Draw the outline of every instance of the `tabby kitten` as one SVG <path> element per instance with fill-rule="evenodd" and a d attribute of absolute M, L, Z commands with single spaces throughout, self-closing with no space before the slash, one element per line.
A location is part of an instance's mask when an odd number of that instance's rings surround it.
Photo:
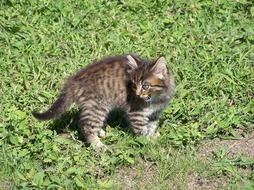
<path fill-rule="evenodd" d="M 160 134 L 156 131 L 160 114 L 173 96 L 175 84 L 171 70 L 167 69 L 165 57 L 161 57 L 155 61 L 147 61 L 135 55 L 128 55 L 126 56 L 118 56 L 106 58 L 95 63 L 91 64 L 74 75 L 69 77 L 66 81 L 59 97 L 47 111 L 43 113 L 33 112 L 34 117 L 40 120 L 46 120 L 54 118 L 66 111 L 73 102 L 77 104 L 81 110 L 80 121 L 80 129 L 87 142 L 98 148 L 106 147 L 99 139 L 105 137 L 105 132 L 102 128 L 109 112 L 115 108 L 121 108 L 125 111 L 132 128 L 135 134 L 145 135 L 150 138 L 156 138 Z"/>

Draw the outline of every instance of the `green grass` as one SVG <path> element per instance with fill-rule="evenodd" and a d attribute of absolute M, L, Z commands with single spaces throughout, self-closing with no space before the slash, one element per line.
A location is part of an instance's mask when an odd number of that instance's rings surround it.
<path fill-rule="evenodd" d="M 198 160 L 196 147 L 203 139 L 224 138 L 234 138 L 239 128 L 246 134 L 254 129 L 254 3 L 248 0 L 230 1 L 151 1 L 132 0 L 120 1 L 87 1 L 75 0 L 35 1 L 31 0 L 23 1 L 3 0 L 0 4 L 0 115 L 0 189 L 123 189 L 127 188 L 121 173 L 128 173 L 130 180 L 129 185 L 134 189 L 189 189 L 192 177 L 197 174 L 218 183 L 218 188 L 235 189 L 254 189 L 253 158 L 229 158 L 221 152 L 216 152 L 214 157 L 207 158 L 209 162 Z M 88 64 L 93 60 L 109 55 L 128 53 L 133 52 L 149 58 L 155 58 L 164 54 L 175 74 L 177 89 L 176 95 L 170 106 L 165 110 L 161 120 L 161 138 L 153 144 L 141 137 L 133 137 L 129 132 L 113 126 L 107 126 L 107 138 L 103 141 L 111 147 L 111 151 L 99 154 L 88 147 L 80 140 L 75 120 L 70 117 L 78 112 L 74 108 L 61 120 L 46 122 L 38 122 L 31 115 L 31 111 L 45 109 L 57 96 L 66 77 Z M 72 139 L 65 139 L 58 134 L 59 129 L 71 134 Z M 139 176 L 132 179 L 131 175 Z M 152 166 L 147 169 L 147 163 Z"/>

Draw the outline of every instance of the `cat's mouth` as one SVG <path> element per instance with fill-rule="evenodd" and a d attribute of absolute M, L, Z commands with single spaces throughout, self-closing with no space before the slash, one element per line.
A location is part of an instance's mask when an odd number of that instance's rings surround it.
<path fill-rule="evenodd" d="M 144 101 L 149 102 L 151 101 L 151 96 L 149 94 L 148 96 L 142 97 L 141 97 Z"/>

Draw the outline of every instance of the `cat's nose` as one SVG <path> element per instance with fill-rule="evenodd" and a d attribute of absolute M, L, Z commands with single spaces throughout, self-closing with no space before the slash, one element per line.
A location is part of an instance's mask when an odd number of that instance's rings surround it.
<path fill-rule="evenodd" d="M 139 96 L 141 95 L 141 90 L 139 89 L 136 90 L 136 95 Z"/>

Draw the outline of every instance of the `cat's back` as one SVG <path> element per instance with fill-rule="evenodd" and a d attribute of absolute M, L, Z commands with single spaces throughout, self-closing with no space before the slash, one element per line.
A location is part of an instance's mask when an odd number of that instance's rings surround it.
<path fill-rule="evenodd" d="M 127 74 L 126 72 L 127 68 L 127 60 L 126 56 L 114 56 L 110 57 L 104 58 L 98 61 L 96 61 L 80 70 L 78 73 L 73 76 L 72 77 L 73 80 L 78 82 L 79 81 L 81 82 L 87 79 L 88 80 L 92 78 L 93 79 L 98 79 L 96 80 L 102 79 L 106 80 L 106 79 L 118 77 L 125 79 Z"/>
<path fill-rule="evenodd" d="M 116 56 L 112 57 L 108 57 L 93 63 L 82 69 L 76 74 L 69 78 L 70 84 L 69 86 L 75 86 L 73 91 L 76 101 L 81 103 L 83 99 L 99 99 L 101 102 L 120 105 L 124 104 L 128 93 L 128 87 L 129 75 L 127 71 L 128 65 L 127 63 L 128 59 L 124 56 Z"/>

